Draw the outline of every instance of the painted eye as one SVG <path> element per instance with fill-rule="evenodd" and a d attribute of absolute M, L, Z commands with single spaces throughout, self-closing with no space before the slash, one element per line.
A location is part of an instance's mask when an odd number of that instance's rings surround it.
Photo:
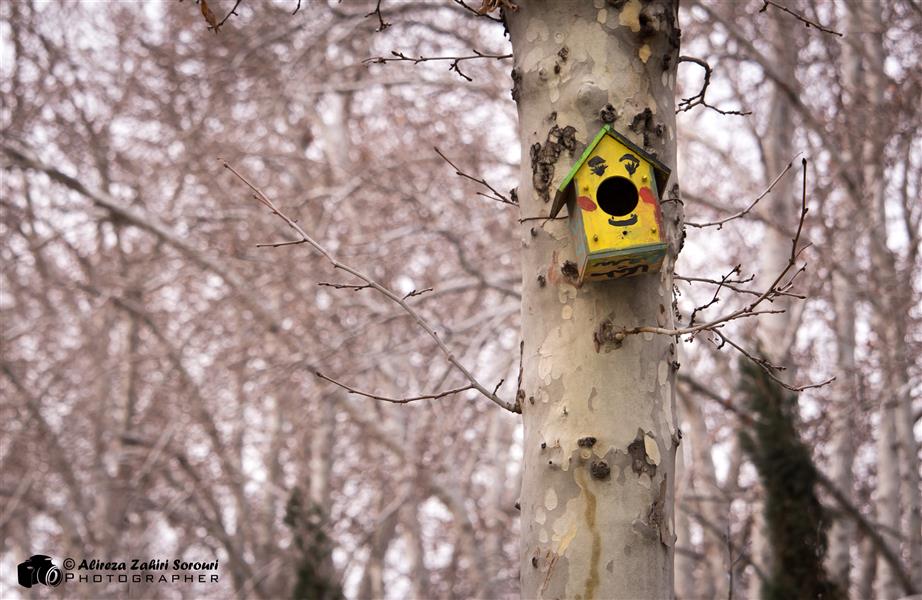
<path fill-rule="evenodd" d="M 613 216 L 622 216 L 630 214 L 636 207 L 638 203 L 638 192 L 636 186 L 627 178 L 616 176 L 604 180 L 597 189 L 596 197 L 599 207 L 606 213 Z"/>

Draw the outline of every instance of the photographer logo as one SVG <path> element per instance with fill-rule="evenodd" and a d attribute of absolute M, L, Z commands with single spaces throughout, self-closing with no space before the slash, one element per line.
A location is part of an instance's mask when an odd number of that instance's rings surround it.
<path fill-rule="evenodd" d="M 128 558 L 123 560 L 115 560 L 94 558 L 77 560 L 67 556 L 58 568 L 49 555 L 35 554 L 17 566 L 18 583 L 27 589 L 39 585 L 57 587 L 63 584 L 96 585 L 119 584 L 215 584 L 219 582 L 219 560 L 190 561 L 179 558 L 161 557 Z"/>
<path fill-rule="evenodd" d="M 33 556 L 18 565 L 18 581 L 21 586 L 26 588 L 30 588 L 35 585 L 40 584 L 52 587 L 56 587 L 62 583 L 63 579 L 62 571 L 54 564 L 49 556 L 38 554 Z"/>

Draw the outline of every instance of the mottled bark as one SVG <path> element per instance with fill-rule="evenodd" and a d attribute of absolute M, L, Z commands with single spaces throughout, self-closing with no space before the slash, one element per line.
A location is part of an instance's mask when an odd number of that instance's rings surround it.
<path fill-rule="evenodd" d="M 619 347 L 597 347 L 592 335 L 606 319 L 616 328 L 646 325 L 672 326 L 672 267 L 678 248 L 679 203 L 668 201 L 662 206 L 671 248 L 660 273 L 577 287 L 561 273 L 561 266 L 574 255 L 566 220 L 522 222 L 522 276 L 524 471 L 521 498 L 521 592 L 524 598 L 665 598 L 673 596 L 675 408 L 675 351 L 672 338 L 651 335 L 627 337 Z M 653 149 L 665 164 L 675 166 L 674 88 L 678 41 L 675 1 L 666 0 L 614 2 L 577 0 L 533 0 L 506 14 L 515 56 L 513 97 L 517 99 L 523 161 L 519 192 L 522 218 L 547 216 L 548 198 L 602 124 L 600 113 L 637 144 Z M 663 198 L 677 193 L 673 177 Z"/>
<path fill-rule="evenodd" d="M 676 498 L 677 504 L 675 508 L 676 536 L 675 573 L 675 597 L 680 600 L 697 597 L 695 591 L 695 568 L 699 561 L 692 555 L 694 547 L 691 539 L 690 520 L 688 513 L 681 505 L 685 497 L 692 493 L 690 473 L 684 459 L 684 453 L 680 447 L 676 454 Z"/>

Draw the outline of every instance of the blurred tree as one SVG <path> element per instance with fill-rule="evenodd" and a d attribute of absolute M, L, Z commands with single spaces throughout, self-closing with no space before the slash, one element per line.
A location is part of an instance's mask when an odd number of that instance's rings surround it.
<path fill-rule="evenodd" d="M 817 474 L 808 448 L 801 440 L 797 432 L 796 411 L 797 397 L 770 379 L 765 371 L 749 361 L 740 359 L 740 389 L 745 403 L 753 418 L 752 430 L 744 429 L 740 432 L 742 446 L 755 465 L 765 490 L 764 504 L 766 532 L 772 558 L 766 579 L 762 581 L 760 597 L 764 600 L 780 600 L 794 598 L 834 599 L 843 597 L 842 592 L 828 579 L 823 562 L 827 551 L 827 532 L 830 522 L 816 495 Z"/>

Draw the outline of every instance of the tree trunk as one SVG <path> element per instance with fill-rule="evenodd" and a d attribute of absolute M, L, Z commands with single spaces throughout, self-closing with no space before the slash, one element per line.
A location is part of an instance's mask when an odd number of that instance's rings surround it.
<path fill-rule="evenodd" d="M 524 598 L 666 598 L 673 597 L 675 445 L 675 351 L 673 340 L 664 336 L 630 336 L 618 343 L 596 345 L 594 335 L 605 321 L 615 330 L 643 325 L 673 326 L 672 271 L 680 240 L 680 203 L 667 201 L 662 205 L 670 248 L 660 273 L 576 287 L 560 270 L 575 255 L 566 220 L 529 220 L 522 222 L 522 271 L 524 470 L 521 498 L 521 593 Z M 513 97 L 517 100 L 523 161 L 519 194 L 522 218 L 547 216 L 549 197 L 601 125 L 600 112 L 616 117 L 612 125 L 639 145 L 655 150 L 661 161 L 675 167 L 674 91 L 678 44 L 675 1 L 531 0 L 506 14 L 514 52 Z M 679 189 L 672 183 L 662 197 L 676 197 Z"/>
<path fill-rule="evenodd" d="M 698 514 L 713 526 L 704 528 L 703 552 L 705 556 L 700 583 L 695 597 L 708 598 L 726 598 L 728 593 L 730 558 L 728 554 L 728 542 L 725 536 L 729 511 L 729 502 L 719 501 L 723 493 L 718 483 L 713 459 L 711 453 L 712 441 L 709 436 L 704 416 L 695 399 L 686 395 L 682 397 L 682 406 L 689 429 L 688 436 L 695 467 L 695 481 L 694 488 L 696 495 L 706 500 L 686 503 L 694 506 Z M 687 591 L 684 597 L 693 597 Z"/>
<path fill-rule="evenodd" d="M 692 554 L 694 548 L 691 538 L 691 530 L 688 512 L 681 507 L 682 499 L 691 493 L 690 480 L 691 478 L 682 452 L 678 450 L 676 458 L 676 471 L 677 475 L 676 498 L 677 503 L 675 516 L 676 528 L 675 585 L 675 597 L 680 600 L 696 597 L 695 592 L 695 566 L 698 561 Z"/>
<path fill-rule="evenodd" d="M 910 307 L 905 284 L 898 272 L 895 253 L 888 247 L 887 228 L 887 211 L 884 180 L 886 173 L 882 154 L 886 139 L 879 136 L 864 138 L 862 160 L 864 167 L 862 202 L 870 203 L 868 231 L 875 297 L 873 323 L 884 373 L 877 446 L 878 450 L 878 523 L 894 532 L 905 531 L 903 542 L 909 556 L 909 572 L 915 585 L 922 584 L 922 497 L 920 486 L 918 446 L 913 433 L 908 361 L 911 351 L 906 342 L 906 319 Z M 884 67 L 885 58 L 881 9 L 879 2 L 861 2 L 858 7 L 862 12 L 866 56 L 864 98 L 868 126 L 870 131 L 886 131 L 889 126 L 883 90 L 887 77 Z M 899 597 L 903 590 L 891 566 L 880 558 L 876 594 L 883 599 Z M 901 541 L 894 536 L 892 543 L 897 550 Z"/>
<path fill-rule="evenodd" d="M 785 230 L 794 226 L 794 199 L 795 179 L 790 175 L 781 179 L 759 209 L 770 223 L 778 223 L 780 227 L 768 227 L 761 245 L 758 281 L 761 289 L 766 288 L 788 264 L 792 241 Z M 763 141 L 765 182 L 770 182 L 793 158 L 793 140 L 795 127 L 791 102 L 785 90 L 774 84 L 772 92 L 769 121 Z M 772 363 L 788 368 L 787 377 L 793 372 L 789 350 L 785 345 L 791 325 L 790 310 L 783 313 L 762 315 L 759 319 L 757 332 L 761 350 Z M 796 45 L 790 42 L 791 32 L 786 29 L 784 15 L 772 14 L 770 30 L 775 65 L 783 80 L 794 89 L 798 88 L 795 73 L 797 57 Z M 751 552 L 754 565 L 766 573 L 771 571 L 772 557 L 771 546 L 766 538 L 763 497 L 753 505 L 752 548 Z M 758 598 L 765 582 L 754 574 L 748 581 L 748 594 L 750 598 Z M 787 297 L 772 300 L 772 309 L 789 309 L 791 304 Z"/>

